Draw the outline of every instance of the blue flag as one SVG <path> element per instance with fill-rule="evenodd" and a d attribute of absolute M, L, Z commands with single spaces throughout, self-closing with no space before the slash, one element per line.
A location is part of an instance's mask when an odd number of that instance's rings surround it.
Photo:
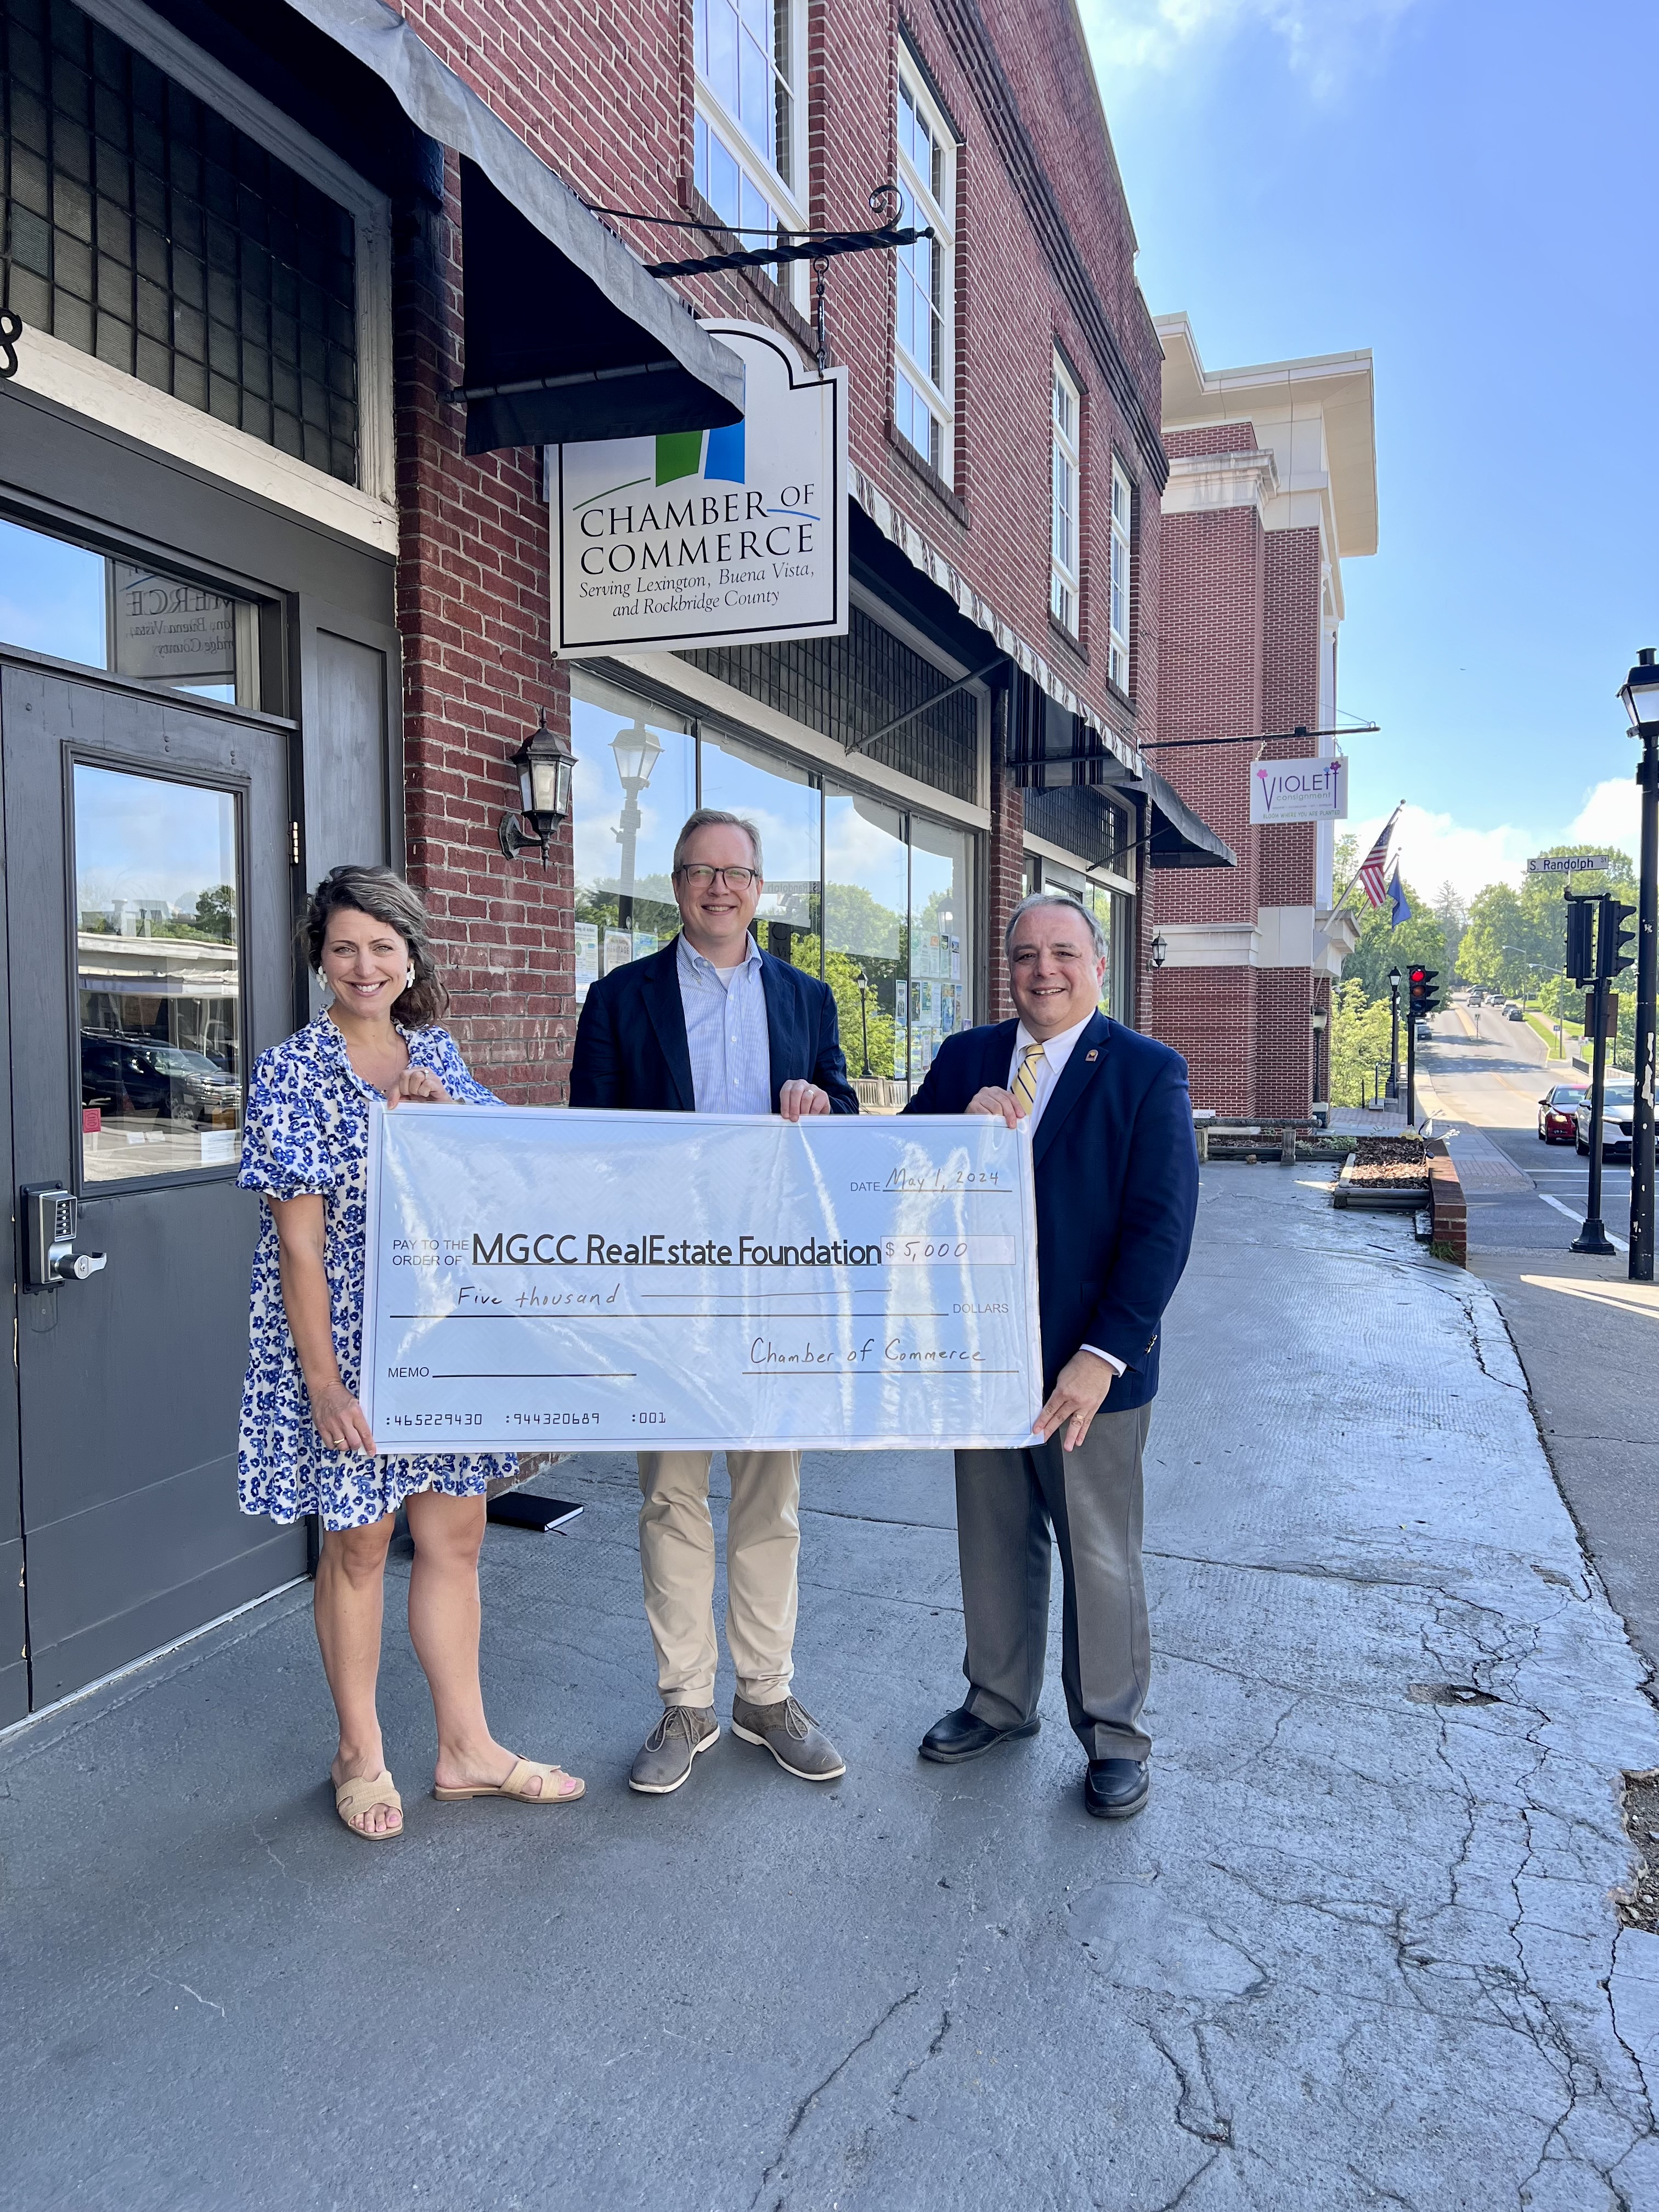
<path fill-rule="evenodd" d="M 1397 865 L 1387 885 L 1391 902 L 1391 926 L 1396 927 L 1411 918 L 1411 910 L 1401 885 L 1399 870 Z"/>

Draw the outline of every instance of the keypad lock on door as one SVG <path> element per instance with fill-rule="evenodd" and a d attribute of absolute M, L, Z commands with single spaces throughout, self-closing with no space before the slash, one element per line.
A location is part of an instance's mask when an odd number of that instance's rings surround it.
<path fill-rule="evenodd" d="M 74 1194 L 58 1185 L 26 1185 L 21 1192 L 27 1287 L 49 1290 L 70 1282 L 84 1281 L 106 1266 L 106 1254 L 75 1252 L 74 1246 L 78 1226 L 78 1201 Z"/>

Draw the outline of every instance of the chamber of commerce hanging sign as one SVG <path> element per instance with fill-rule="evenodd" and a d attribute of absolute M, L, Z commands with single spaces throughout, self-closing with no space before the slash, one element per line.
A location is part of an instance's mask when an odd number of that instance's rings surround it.
<path fill-rule="evenodd" d="M 806 369 L 786 339 L 761 325 L 713 322 L 705 326 L 744 361 L 745 416 L 728 428 L 550 447 L 553 627 L 556 653 L 564 659 L 647 649 L 758 643 L 843 633 L 848 629 L 847 371 Z"/>

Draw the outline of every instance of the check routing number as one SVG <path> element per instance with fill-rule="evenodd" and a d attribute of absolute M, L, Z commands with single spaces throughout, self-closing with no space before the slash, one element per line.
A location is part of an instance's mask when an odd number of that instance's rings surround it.
<path fill-rule="evenodd" d="M 362 1401 L 380 1450 L 815 1447 L 851 1449 L 1010 1445 L 1027 1441 L 1042 1397 L 1030 1137 L 989 1117 L 817 1117 L 793 1125 L 771 1118 L 453 1106 L 378 1108 L 372 1115 Z"/>

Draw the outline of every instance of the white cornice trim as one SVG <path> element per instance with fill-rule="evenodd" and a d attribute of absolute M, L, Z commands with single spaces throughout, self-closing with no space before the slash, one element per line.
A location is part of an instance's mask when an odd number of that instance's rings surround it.
<path fill-rule="evenodd" d="M 1166 942 L 1165 969 L 1187 968 L 1253 967 L 1258 966 L 1257 932 L 1254 924 L 1178 923 L 1159 921 L 1155 926 Z"/>
<path fill-rule="evenodd" d="M 398 550 L 398 517 L 396 505 L 340 482 L 267 444 L 58 339 L 29 327 L 18 343 L 17 388 L 27 390 L 225 482 L 393 557 Z"/>
<path fill-rule="evenodd" d="M 1268 503 L 1279 495 L 1280 487 L 1277 460 L 1271 452 L 1255 449 L 1224 453 L 1177 456 L 1171 459 L 1170 479 L 1163 496 L 1163 513 L 1169 514 L 1252 507 L 1267 528 Z"/>

